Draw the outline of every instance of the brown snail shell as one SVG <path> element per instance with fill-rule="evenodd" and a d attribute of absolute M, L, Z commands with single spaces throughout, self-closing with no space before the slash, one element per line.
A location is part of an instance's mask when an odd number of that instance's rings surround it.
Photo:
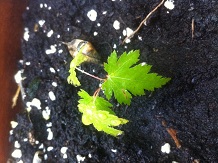
<path fill-rule="evenodd" d="M 89 62 L 96 63 L 100 63 L 101 61 L 101 59 L 99 55 L 93 46 L 90 42 L 79 39 L 73 39 L 72 41 L 67 43 L 63 42 L 65 44 L 66 44 L 70 53 L 73 58 L 78 54 L 81 49 L 82 49 L 82 54 L 86 56 L 87 57 L 87 61 Z"/>

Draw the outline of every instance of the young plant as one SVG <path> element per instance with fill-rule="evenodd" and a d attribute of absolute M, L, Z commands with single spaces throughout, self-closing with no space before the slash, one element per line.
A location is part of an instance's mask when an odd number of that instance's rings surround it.
<path fill-rule="evenodd" d="M 122 131 L 114 128 L 114 127 L 125 124 L 129 121 L 122 118 L 117 117 L 111 109 L 113 105 L 109 101 L 113 95 L 120 104 L 124 103 L 125 104 L 130 105 L 132 97 L 132 95 L 136 96 L 145 94 L 145 90 L 152 91 L 156 88 L 159 88 L 166 84 L 170 79 L 161 76 L 156 73 L 149 73 L 152 66 L 148 65 L 145 62 L 137 64 L 139 60 L 139 50 L 131 51 L 127 53 L 125 51 L 119 58 L 114 50 L 108 58 L 107 63 L 104 63 L 104 69 L 107 73 L 104 79 L 94 76 L 78 68 L 81 63 L 86 61 L 86 57 L 81 52 L 82 48 L 72 61 L 70 65 L 70 74 L 68 78 L 68 82 L 76 86 L 80 86 L 80 82 L 76 76 L 76 70 L 77 70 L 99 80 L 102 82 L 102 86 L 96 90 L 93 96 L 90 96 L 86 91 L 82 90 L 77 93 L 80 97 L 78 108 L 82 115 L 82 121 L 84 125 L 88 125 L 92 124 L 99 131 L 103 131 L 113 136 L 117 136 L 123 133 Z M 99 96 L 99 91 L 102 90 L 105 95 L 107 100 Z"/>

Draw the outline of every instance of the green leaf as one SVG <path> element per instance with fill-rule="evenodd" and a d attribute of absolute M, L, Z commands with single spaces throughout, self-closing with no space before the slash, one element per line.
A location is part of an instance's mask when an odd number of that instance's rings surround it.
<path fill-rule="evenodd" d="M 94 127 L 99 131 L 103 131 L 113 136 L 117 136 L 122 134 L 124 132 L 123 131 L 113 128 L 113 127 L 128 123 L 128 120 L 121 118 L 117 117 L 114 112 L 110 109 L 112 106 L 113 105 L 101 97 L 95 96 L 90 96 L 86 91 L 82 90 L 77 94 L 82 98 L 79 101 L 78 107 L 79 111 L 83 114 L 82 117 L 82 121 L 84 125 L 88 125 L 93 124 Z"/>
<path fill-rule="evenodd" d="M 169 78 L 165 78 L 155 73 L 149 73 L 150 70 L 152 66 L 143 63 L 135 65 L 139 60 L 139 50 L 134 50 L 136 51 L 131 51 L 128 53 L 123 53 L 118 59 L 116 52 L 114 51 L 108 59 L 108 63 L 104 63 L 104 68 L 107 73 L 108 73 L 107 78 L 107 80 L 102 84 L 102 88 L 104 91 L 104 93 L 109 100 L 111 98 L 113 94 L 119 103 L 122 103 L 130 105 L 132 94 L 136 96 L 137 95 L 143 95 L 145 94 L 145 90 L 154 91 L 155 88 L 159 88 L 163 85 L 164 85 L 171 79 Z"/>
<path fill-rule="evenodd" d="M 75 71 L 77 66 L 78 66 L 82 63 L 86 61 L 87 59 L 81 52 L 82 49 L 81 49 L 71 62 L 70 64 L 70 68 L 69 72 L 70 74 L 67 79 L 67 80 L 69 84 L 73 84 L 75 86 L 79 86 L 81 85 L 76 75 L 76 71 Z"/>

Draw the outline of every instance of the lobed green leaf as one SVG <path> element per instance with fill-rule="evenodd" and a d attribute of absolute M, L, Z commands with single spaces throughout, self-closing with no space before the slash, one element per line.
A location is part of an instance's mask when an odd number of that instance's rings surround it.
<path fill-rule="evenodd" d="M 116 52 L 114 51 L 108 59 L 108 62 L 104 64 L 104 68 L 107 73 L 108 73 L 107 78 L 107 80 L 102 84 L 102 88 L 104 91 L 104 93 L 109 100 L 112 96 L 114 94 L 116 100 L 120 103 L 122 103 L 130 105 L 132 94 L 136 96 L 137 95 L 143 95 L 145 94 L 145 90 L 154 91 L 155 88 L 159 88 L 165 84 L 171 79 L 169 78 L 165 78 L 155 73 L 149 73 L 151 66 L 144 63 L 139 64 L 135 65 L 138 61 L 139 53 L 138 49 L 134 51 L 130 51 L 129 53 L 124 52 L 118 59 Z"/>
<path fill-rule="evenodd" d="M 79 101 L 78 107 L 79 111 L 83 114 L 82 117 L 82 121 L 84 125 L 88 125 L 93 124 L 94 127 L 99 131 L 103 131 L 113 136 L 117 136 L 122 134 L 124 132 L 123 131 L 113 128 L 114 127 L 124 124 L 125 124 L 129 121 L 128 120 L 121 118 L 117 117 L 114 112 L 110 109 L 112 106 L 113 105 L 101 97 L 95 96 L 90 96 L 86 91 L 82 90 L 77 94 L 82 98 Z"/>

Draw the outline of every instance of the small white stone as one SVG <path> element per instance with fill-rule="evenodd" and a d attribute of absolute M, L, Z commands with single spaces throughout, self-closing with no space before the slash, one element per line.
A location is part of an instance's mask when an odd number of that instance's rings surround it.
<path fill-rule="evenodd" d="M 41 2 L 40 4 L 40 8 L 43 8 L 43 4 Z"/>
<path fill-rule="evenodd" d="M 51 37 L 53 35 L 54 31 L 52 30 L 51 30 L 47 33 L 47 37 Z"/>
<path fill-rule="evenodd" d="M 53 150 L 53 147 L 51 146 L 50 145 L 47 149 L 47 151 L 49 151 Z"/>
<path fill-rule="evenodd" d="M 30 62 L 29 62 L 24 63 L 28 66 L 32 63 Z"/>
<path fill-rule="evenodd" d="M 60 38 L 60 35 L 58 33 L 57 38 Z"/>
<path fill-rule="evenodd" d="M 117 149 L 111 149 L 112 152 L 116 153 L 117 151 Z"/>
<path fill-rule="evenodd" d="M 15 149 L 11 155 L 13 158 L 21 158 L 22 157 L 22 153 L 20 149 Z"/>
<path fill-rule="evenodd" d="M 13 135 L 13 130 L 10 130 L 9 133 L 11 135 Z"/>
<path fill-rule="evenodd" d="M 26 109 L 28 113 L 33 109 L 31 107 L 27 107 Z"/>
<path fill-rule="evenodd" d="M 14 78 L 16 83 L 19 83 L 17 84 L 21 83 L 22 79 L 23 81 L 22 74 L 21 70 L 20 70 L 15 74 Z"/>
<path fill-rule="evenodd" d="M 24 33 L 23 37 L 25 41 L 28 41 L 29 39 L 29 29 L 28 28 L 24 28 Z"/>
<path fill-rule="evenodd" d="M 115 45 L 114 43 L 113 48 L 116 49 L 117 47 L 116 43 Z"/>
<path fill-rule="evenodd" d="M 98 35 L 98 32 L 94 32 L 93 34 L 94 36 Z"/>
<path fill-rule="evenodd" d="M 50 7 L 49 5 L 48 10 L 51 10 L 51 6 Z"/>
<path fill-rule="evenodd" d="M 132 41 L 130 39 L 126 39 L 125 43 L 130 43 Z"/>
<path fill-rule="evenodd" d="M 53 131 L 52 133 L 51 128 L 48 128 L 47 131 L 48 133 L 47 140 L 52 140 L 53 138 Z"/>
<path fill-rule="evenodd" d="M 169 154 L 170 152 L 170 144 L 169 143 L 165 143 L 162 147 L 161 145 L 161 150 L 164 154 L 165 153 Z"/>
<path fill-rule="evenodd" d="M 123 33 L 123 36 L 126 36 L 126 32 L 127 33 L 125 29 L 124 29 L 122 33 Z"/>
<path fill-rule="evenodd" d="M 16 163 L 25 163 L 21 160 L 20 160 Z"/>
<path fill-rule="evenodd" d="M 102 25 L 99 23 L 97 23 L 97 26 L 100 27 Z"/>
<path fill-rule="evenodd" d="M 97 16 L 97 12 L 93 9 L 91 10 L 87 13 L 88 18 L 92 21 L 96 21 Z"/>
<path fill-rule="evenodd" d="M 164 4 L 165 7 L 170 10 L 174 9 L 175 5 L 174 4 L 174 0 L 166 0 Z"/>
<path fill-rule="evenodd" d="M 28 141 L 28 138 L 24 138 L 23 141 L 26 142 Z"/>
<path fill-rule="evenodd" d="M 56 47 L 53 45 L 51 45 L 49 50 L 48 48 L 45 52 L 47 54 L 52 54 L 56 52 Z"/>
<path fill-rule="evenodd" d="M 17 122 L 13 121 L 10 122 L 12 128 L 16 128 L 18 124 Z"/>
<path fill-rule="evenodd" d="M 121 29 L 120 28 L 120 22 L 117 20 L 115 20 L 113 24 L 113 27 L 117 30 Z"/>
<path fill-rule="evenodd" d="M 44 7 L 47 8 L 47 4 L 44 4 Z"/>
<path fill-rule="evenodd" d="M 41 27 L 44 25 L 45 21 L 46 20 L 39 20 L 38 23 L 40 26 Z"/>
<path fill-rule="evenodd" d="M 77 155 L 76 157 L 78 162 L 80 163 L 80 162 L 85 160 L 85 157 L 80 156 L 82 155 Z"/>
<path fill-rule="evenodd" d="M 68 148 L 69 147 L 62 147 L 60 151 L 61 151 L 62 154 L 65 154 Z"/>
<path fill-rule="evenodd" d="M 29 10 L 30 9 L 28 5 L 26 8 L 26 10 Z"/>
<path fill-rule="evenodd" d="M 63 50 L 61 49 L 59 50 L 58 51 L 59 54 L 63 53 Z"/>
<path fill-rule="evenodd" d="M 138 38 L 141 42 L 142 41 L 142 37 L 140 36 L 138 36 Z"/>
<path fill-rule="evenodd" d="M 88 157 L 91 158 L 92 158 L 92 156 L 89 152 Z"/>
<path fill-rule="evenodd" d="M 32 108 L 30 107 L 33 106 L 37 107 L 40 111 L 41 107 L 41 103 L 39 99 L 35 98 L 31 101 L 33 102 L 27 102 L 26 105 L 28 108 Z"/>
<path fill-rule="evenodd" d="M 57 99 L 56 98 L 53 92 L 51 90 L 48 94 L 50 99 L 53 101 Z"/>
<path fill-rule="evenodd" d="M 44 148 L 44 144 L 42 144 L 37 148 L 42 149 Z"/>
<path fill-rule="evenodd" d="M 50 119 L 50 110 L 43 110 L 42 113 L 43 118 L 46 120 Z"/>
<path fill-rule="evenodd" d="M 36 139 L 35 144 L 39 144 L 39 141 L 37 140 Z"/>
<path fill-rule="evenodd" d="M 63 154 L 63 159 L 67 159 L 67 154 L 65 154 L 67 153 Z"/>
<path fill-rule="evenodd" d="M 52 85 L 55 87 L 57 87 L 57 82 L 52 82 Z"/>
<path fill-rule="evenodd" d="M 54 68 L 50 67 L 50 71 L 53 73 L 55 73 L 56 72 Z"/>
<path fill-rule="evenodd" d="M 20 148 L 21 146 L 19 142 L 17 141 L 14 142 L 14 147 L 16 148 Z"/>
<path fill-rule="evenodd" d="M 103 15 L 107 14 L 107 11 L 103 11 L 102 13 Z"/>
<path fill-rule="evenodd" d="M 133 30 L 131 28 L 127 27 L 126 30 L 126 35 L 129 36 L 133 33 Z"/>
<path fill-rule="evenodd" d="M 44 160 L 47 160 L 48 159 L 48 155 L 46 154 L 44 154 Z"/>
<path fill-rule="evenodd" d="M 52 127 L 52 122 L 49 122 L 45 125 L 48 127 Z"/>
<path fill-rule="evenodd" d="M 142 62 L 141 65 L 142 66 L 146 65 L 146 62 Z"/>

